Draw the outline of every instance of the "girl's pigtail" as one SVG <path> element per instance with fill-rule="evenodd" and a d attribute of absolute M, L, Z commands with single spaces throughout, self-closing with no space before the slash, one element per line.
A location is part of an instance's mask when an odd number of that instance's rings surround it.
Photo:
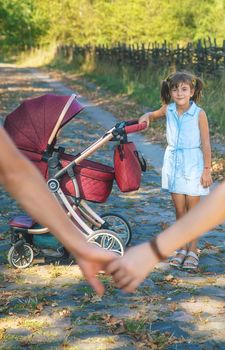
<path fill-rule="evenodd" d="M 195 88 L 194 94 L 192 98 L 193 101 L 196 102 L 200 101 L 202 95 L 203 83 L 201 79 L 197 77 L 194 79 L 196 80 L 194 86 L 194 90 Z"/>
<path fill-rule="evenodd" d="M 171 98 L 170 93 L 169 84 L 168 80 L 164 80 L 162 81 L 161 90 L 161 99 L 165 104 L 169 104 Z"/>

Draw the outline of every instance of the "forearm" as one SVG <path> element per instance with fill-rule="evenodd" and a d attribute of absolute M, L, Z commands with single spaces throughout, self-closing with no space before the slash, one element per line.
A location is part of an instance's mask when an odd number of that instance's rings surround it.
<path fill-rule="evenodd" d="M 157 112 L 159 111 L 151 111 L 153 112 L 148 112 L 143 115 L 143 117 L 144 117 L 148 118 L 149 122 L 159 120 L 157 119 L 163 118 L 166 116 Z"/>
<path fill-rule="evenodd" d="M 21 166 L 15 175 L 6 176 L 4 184 L 7 191 L 19 202 L 26 212 L 32 216 L 37 222 L 48 228 L 50 232 L 54 233 L 61 242 L 68 248 L 74 240 L 74 249 L 79 250 L 79 245 L 86 241 L 82 235 L 75 227 L 52 194 L 49 192 L 45 183 L 41 176 L 38 172 L 29 162 L 25 160 L 21 160 Z"/>
<path fill-rule="evenodd" d="M 211 152 L 210 137 L 209 132 L 208 121 L 205 113 L 203 110 L 200 112 L 199 119 L 199 124 L 201 139 L 201 146 L 203 154 L 204 162 L 204 167 L 210 169 L 211 167 Z"/>
<path fill-rule="evenodd" d="M 225 182 L 220 185 L 206 198 L 173 225 L 163 232 L 157 237 L 157 242 L 161 252 L 163 256 L 168 256 L 176 250 L 200 236 L 209 230 L 225 221 L 225 209 L 224 205 L 225 195 Z"/>
<path fill-rule="evenodd" d="M 160 118 L 164 118 L 166 115 L 167 106 L 165 105 L 163 105 L 160 109 L 152 111 L 146 113 L 140 117 L 141 120 L 145 120 L 147 121 L 148 119 L 148 122 L 156 120 Z"/>
<path fill-rule="evenodd" d="M 204 168 L 209 168 L 210 170 L 211 166 L 211 146 L 209 142 L 205 143 L 202 144 L 202 148 L 204 163 Z"/>
<path fill-rule="evenodd" d="M 52 194 L 49 191 L 42 177 L 35 167 L 19 153 L 10 141 L 4 155 L 2 154 L 0 162 L 0 183 L 21 205 L 27 213 L 33 217 L 36 221 L 49 229 L 63 244 L 66 247 L 75 254 L 82 250 L 82 246 L 87 242 L 80 232 L 75 227 Z"/>

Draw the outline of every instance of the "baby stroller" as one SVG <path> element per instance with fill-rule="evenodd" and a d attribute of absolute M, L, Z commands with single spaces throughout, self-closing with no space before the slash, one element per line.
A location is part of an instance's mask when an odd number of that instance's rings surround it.
<path fill-rule="evenodd" d="M 64 147 L 56 147 L 57 135 L 60 129 L 78 114 L 83 108 L 77 100 L 75 95 L 67 96 L 49 94 L 26 100 L 14 111 L 6 117 L 4 127 L 19 148 L 37 167 L 46 180 L 49 188 L 53 192 L 76 226 L 86 237 L 88 241 L 106 249 L 123 255 L 125 246 L 131 241 L 131 230 L 129 224 L 120 214 L 107 214 L 100 216 L 85 202 L 104 203 L 110 194 L 115 176 L 114 168 L 91 160 L 85 159 L 110 140 L 122 143 L 127 143 L 127 133 L 141 130 L 147 127 L 145 123 L 141 124 L 125 122 L 119 123 L 114 127 L 106 132 L 103 136 L 80 153 L 75 155 L 66 154 Z M 11 247 L 8 254 L 9 263 L 16 268 L 27 268 L 32 262 L 36 251 L 44 247 L 55 248 L 61 257 L 67 256 L 67 252 L 46 228 L 42 227 L 27 215 L 19 215 L 9 222 L 11 230 Z"/>

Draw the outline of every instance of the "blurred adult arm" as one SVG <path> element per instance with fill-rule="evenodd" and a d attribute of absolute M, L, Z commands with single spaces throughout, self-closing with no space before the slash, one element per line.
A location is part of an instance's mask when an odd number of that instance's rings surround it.
<path fill-rule="evenodd" d="M 39 172 L 19 151 L 15 146 L 3 128 L 0 127 L 0 183 L 23 208 L 36 221 L 49 229 L 75 257 L 85 277 L 99 295 L 104 293 L 104 287 L 96 277 L 97 272 L 105 269 L 106 264 L 110 262 L 115 255 L 88 243 L 85 238 L 77 228 L 73 224 L 48 188 Z"/>
<path fill-rule="evenodd" d="M 206 198 L 175 223 L 157 236 L 156 240 L 159 251 L 163 256 L 168 257 L 177 249 L 192 241 L 206 232 L 225 221 L 225 180 Z M 123 257 L 116 259 L 109 264 L 107 268 L 107 272 L 112 275 L 117 287 L 121 288 L 126 292 L 133 292 L 138 286 L 149 274 L 160 260 L 149 242 L 130 248 Z"/>

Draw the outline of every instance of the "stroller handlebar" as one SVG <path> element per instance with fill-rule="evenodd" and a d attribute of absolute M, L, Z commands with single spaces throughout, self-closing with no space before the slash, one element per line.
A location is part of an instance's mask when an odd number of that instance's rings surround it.
<path fill-rule="evenodd" d="M 146 129 L 147 127 L 147 123 L 145 122 L 140 123 L 139 124 L 138 119 L 134 120 L 127 121 L 119 122 L 115 125 L 115 126 L 110 132 L 112 131 L 113 137 L 111 140 L 112 141 L 116 141 L 120 140 L 125 137 L 126 139 L 126 135 L 132 133 L 138 132 Z"/>
<path fill-rule="evenodd" d="M 147 124 L 146 122 L 138 123 L 138 120 L 133 120 L 131 121 L 127 121 L 125 125 L 124 129 L 127 135 L 128 134 L 138 132 L 146 129 L 147 128 Z"/>

